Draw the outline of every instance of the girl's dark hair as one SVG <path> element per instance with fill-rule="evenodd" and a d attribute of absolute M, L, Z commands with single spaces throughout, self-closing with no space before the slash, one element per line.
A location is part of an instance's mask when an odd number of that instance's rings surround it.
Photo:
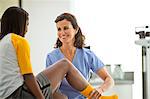
<path fill-rule="evenodd" d="M 77 23 L 77 21 L 74 15 L 73 15 L 69 13 L 64 13 L 60 15 L 56 18 L 55 23 L 56 23 L 65 19 L 68 21 L 70 21 L 74 29 L 78 30 L 77 34 L 75 35 L 75 39 L 74 46 L 78 48 L 83 48 L 85 44 L 84 45 L 85 36 L 83 35 L 81 30 Z M 58 38 L 55 45 L 55 48 L 61 47 L 62 46 L 62 42 L 58 39 L 60 38 Z"/>
<path fill-rule="evenodd" d="M 23 37 L 24 37 L 25 33 L 26 23 L 28 19 L 29 14 L 23 9 L 19 7 L 9 7 L 4 13 L 2 16 L 1 21 L 1 27 L 0 40 L 6 35 L 10 33 L 14 33 Z"/>

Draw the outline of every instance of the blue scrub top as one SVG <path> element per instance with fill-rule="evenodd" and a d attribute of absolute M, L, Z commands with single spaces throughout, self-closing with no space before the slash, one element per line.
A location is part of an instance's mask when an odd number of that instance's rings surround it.
<path fill-rule="evenodd" d="M 77 47 L 75 55 L 72 61 L 73 65 L 80 71 L 87 81 L 88 79 L 89 81 L 90 75 L 90 71 L 91 69 L 94 73 L 95 72 L 103 67 L 104 65 L 102 61 L 89 49 L 85 48 L 79 49 Z M 67 95 L 69 99 L 85 99 L 84 96 L 83 96 L 76 90 L 70 86 L 66 79 L 64 79 L 61 84 L 60 89 L 63 94 Z M 50 66 L 51 65 L 61 59 L 65 57 L 59 48 L 57 48 L 50 53 L 48 53 L 46 60 L 46 67 Z"/>

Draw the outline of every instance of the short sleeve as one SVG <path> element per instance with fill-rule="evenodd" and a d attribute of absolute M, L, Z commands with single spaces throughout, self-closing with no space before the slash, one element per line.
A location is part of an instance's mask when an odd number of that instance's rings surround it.
<path fill-rule="evenodd" d="M 46 62 L 46 67 L 48 67 L 53 64 L 51 60 L 51 56 L 50 58 L 51 55 L 47 55 Z"/>
<path fill-rule="evenodd" d="M 30 48 L 28 43 L 27 40 L 22 37 L 18 36 L 19 35 L 12 34 L 12 42 L 16 50 L 17 60 L 18 58 L 18 63 L 20 67 L 21 74 L 25 74 L 32 73 L 32 67 L 30 59 Z"/>
<path fill-rule="evenodd" d="M 91 51 L 91 58 L 90 65 L 93 72 L 97 72 L 97 70 L 102 69 L 100 68 L 104 67 L 104 63 Z"/>

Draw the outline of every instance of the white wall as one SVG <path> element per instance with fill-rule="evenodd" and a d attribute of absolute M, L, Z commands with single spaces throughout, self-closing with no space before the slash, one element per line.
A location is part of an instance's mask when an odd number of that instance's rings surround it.
<path fill-rule="evenodd" d="M 0 0 L 0 17 L 1 19 L 2 15 L 7 8 L 11 6 L 19 6 L 19 0 Z"/>
<path fill-rule="evenodd" d="M 147 12 L 149 11 L 147 9 L 148 3 L 143 1 L 143 0 L 113 0 L 111 1 L 107 0 L 103 1 L 97 0 L 90 1 L 92 0 L 75 0 L 74 3 L 75 9 L 72 10 L 75 12 L 81 27 L 85 34 L 87 39 L 88 39 L 87 42 L 97 54 L 100 58 L 101 57 L 105 64 L 106 63 L 114 65 L 112 64 L 118 64 L 118 63 L 122 64 L 124 70 L 127 71 L 134 71 L 136 66 L 140 65 L 138 64 L 140 63 L 136 60 L 140 60 L 140 57 L 136 55 L 140 55 L 139 51 L 140 47 L 139 49 L 134 43 L 135 40 L 138 39 L 138 35 L 135 35 L 135 27 L 140 26 L 149 25 L 150 17 Z"/>
<path fill-rule="evenodd" d="M 72 8 L 72 11 L 77 14 L 76 15 L 77 17 L 83 32 L 85 33 L 87 40 L 87 44 L 91 45 L 91 49 L 102 59 L 104 63 L 113 65 L 116 64 L 122 64 L 123 71 L 134 71 L 134 76 L 133 95 L 133 99 L 142 99 L 142 81 L 141 76 L 142 78 L 141 71 L 142 66 L 141 51 L 141 46 L 135 45 L 134 41 L 138 39 L 138 35 L 135 35 L 135 27 L 142 27 L 146 25 L 150 25 L 150 15 L 149 11 L 150 7 L 149 5 L 150 1 L 146 0 L 107 0 L 103 1 L 97 0 L 75 0 L 73 4 L 74 8 Z"/>

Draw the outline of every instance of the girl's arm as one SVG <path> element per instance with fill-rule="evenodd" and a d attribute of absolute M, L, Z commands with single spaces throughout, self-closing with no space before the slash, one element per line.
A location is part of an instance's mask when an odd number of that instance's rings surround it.
<path fill-rule="evenodd" d="M 45 99 L 38 84 L 35 77 L 34 77 L 33 73 L 29 73 L 31 74 L 25 74 L 23 75 L 25 83 L 30 91 L 31 91 L 36 98 L 37 99 Z"/>

